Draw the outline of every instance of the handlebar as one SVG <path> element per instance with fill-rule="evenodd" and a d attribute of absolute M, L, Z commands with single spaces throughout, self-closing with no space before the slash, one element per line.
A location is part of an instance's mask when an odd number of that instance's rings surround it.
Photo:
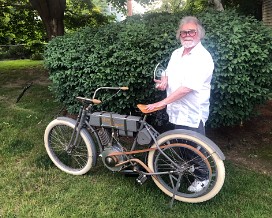
<path fill-rule="evenodd" d="M 97 92 L 102 89 L 108 89 L 117 90 L 121 90 L 125 91 L 129 89 L 128 87 L 99 87 L 101 88 L 97 88 L 95 91 L 92 99 L 84 97 L 81 97 L 79 96 L 75 98 L 85 104 L 92 104 L 90 103 L 96 104 L 100 104 L 101 102 L 100 100 L 96 99 L 95 98 Z"/>
<path fill-rule="evenodd" d="M 93 99 L 95 99 L 96 94 L 99 90 L 104 89 L 117 90 L 121 90 L 125 91 L 129 89 L 128 87 L 100 87 L 96 89 L 93 96 Z"/>
<path fill-rule="evenodd" d="M 96 99 L 92 99 L 78 96 L 77 98 L 76 96 L 76 99 L 85 104 L 91 104 L 91 103 L 95 104 L 99 104 L 102 102 L 100 100 Z"/>

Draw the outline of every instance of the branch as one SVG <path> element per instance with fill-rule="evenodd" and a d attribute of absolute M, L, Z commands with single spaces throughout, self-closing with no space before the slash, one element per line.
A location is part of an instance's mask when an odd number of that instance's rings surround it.
<path fill-rule="evenodd" d="M 33 83 L 32 81 L 29 85 L 25 86 L 22 92 L 18 97 L 16 101 L 17 104 L 22 97 L 26 91 L 26 90 L 30 88 L 30 87 Z"/>

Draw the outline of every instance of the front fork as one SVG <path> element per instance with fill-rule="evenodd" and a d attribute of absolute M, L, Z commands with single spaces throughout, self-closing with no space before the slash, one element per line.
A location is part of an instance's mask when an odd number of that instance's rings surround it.
<path fill-rule="evenodd" d="M 81 106 L 79 113 L 76 120 L 76 124 L 73 131 L 70 141 L 66 148 L 66 151 L 69 153 L 73 152 L 72 151 L 75 147 L 78 141 L 79 135 L 81 130 L 84 123 L 85 117 L 87 112 L 88 111 L 84 110 L 83 106 Z"/>

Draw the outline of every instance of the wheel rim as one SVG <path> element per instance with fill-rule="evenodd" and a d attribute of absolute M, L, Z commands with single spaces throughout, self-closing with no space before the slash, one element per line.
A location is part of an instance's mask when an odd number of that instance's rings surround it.
<path fill-rule="evenodd" d="M 88 150 L 86 145 L 80 134 L 77 143 L 73 148 L 69 148 L 68 146 L 72 136 L 73 128 L 70 127 L 66 125 L 58 125 L 54 127 L 53 127 L 50 132 L 49 137 L 50 152 L 51 154 L 61 167 L 68 169 L 70 171 L 79 171 L 84 168 L 87 164 L 89 158 L 88 157 Z"/>

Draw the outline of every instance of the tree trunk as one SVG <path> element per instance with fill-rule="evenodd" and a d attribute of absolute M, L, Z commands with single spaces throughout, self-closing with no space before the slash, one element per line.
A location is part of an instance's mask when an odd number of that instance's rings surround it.
<path fill-rule="evenodd" d="M 48 39 L 49 40 L 56 36 L 64 35 L 64 13 L 66 5 L 66 0 L 29 0 L 33 8 L 37 10 L 39 15 L 41 18 L 44 25 L 45 26 Z"/>
<path fill-rule="evenodd" d="M 133 14 L 133 10 L 132 12 L 133 9 L 132 4 L 132 0 L 127 0 L 127 16 L 132 16 Z"/>
<path fill-rule="evenodd" d="M 222 6 L 221 0 L 208 0 L 212 3 L 213 3 L 215 10 L 220 11 L 224 11 L 223 4 Z"/>

